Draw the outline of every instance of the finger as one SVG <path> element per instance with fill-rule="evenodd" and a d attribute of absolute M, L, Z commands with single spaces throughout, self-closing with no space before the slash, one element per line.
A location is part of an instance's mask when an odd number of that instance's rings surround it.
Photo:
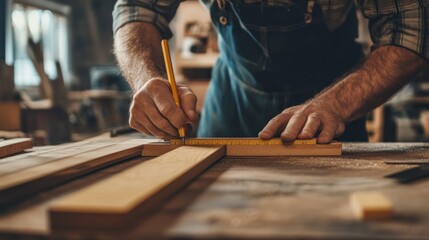
<path fill-rule="evenodd" d="M 334 137 L 335 133 L 337 128 L 335 124 L 331 123 L 325 123 L 327 124 L 322 126 L 322 130 L 318 137 L 317 142 L 322 144 L 329 143 L 331 142 Z"/>
<path fill-rule="evenodd" d="M 318 130 L 319 130 L 321 126 L 321 122 L 320 118 L 316 115 L 315 114 L 311 114 L 307 119 L 306 123 L 301 132 L 298 136 L 298 138 L 306 139 L 313 138 L 316 134 Z"/>
<path fill-rule="evenodd" d="M 140 124 L 148 130 L 152 135 L 159 136 L 166 135 L 170 135 L 175 136 L 177 133 L 177 129 L 170 124 L 170 122 L 161 115 L 156 107 L 155 103 L 150 98 L 143 94 L 134 96 L 130 109 L 130 118 L 134 120 L 137 124 L 136 125 Z M 160 131 L 164 132 L 162 135 L 158 132 Z M 154 128 L 160 129 L 158 131 L 154 129 Z M 151 128 L 152 130 L 148 129 Z"/>
<path fill-rule="evenodd" d="M 187 122 L 187 118 L 185 114 L 182 109 L 178 106 L 177 106 L 172 97 L 171 93 L 159 92 L 157 93 L 153 93 L 153 102 L 155 103 L 156 107 L 161 115 L 171 123 L 177 129 L 184 126 Z"/>
<path fill-rule="evenodd" d="M 181 100 L 181 107 L 184 112 L 186 115 L 189 121 L 194 122 L 196 122 L 198 119 L 196 108 L 197 98 L 196 96 L 191 89 L 185 86 L 180 86 L 179 89 L 179 93 Z"/>
<path fill-rule="evenodd" d="M 135 121 L 130 118 L 129 125 L 132 128 L 138 131 L 146 134 L 150 136 L 153 136 L 144 126 Z"/>
<path fill-rule="evenodd" d="M 161 129 L 160 129 L 155 125 L 152 122 L 146 115 L 141 115 L 140 118 L 137 119 L 137 121 L 136 125 L 139 124 L 140 124 L 146 128 L 151 134 L 152 135 L 160 138 L 164 138 L 170 136 L 176 136 L 177 138 L 178 134 L 176 130 L 173 134 L 172 134 L 165 132 Z"/>
<path fill-rule="evenodd" d="M 335 138 L 336 138 L 340 136 L 344 133 L 345 129 L 345 124 L 343 123 L 339 123 L 335 132 Z"/>
<path fill-rule="evenodd" d="M 146 110 L 152 108 L 151 112 L 152 111 L 157 111 L 155 107 L 153 105 L 155 104 L 144 104 L 142 108 L 138 108 L 134 106 L 139 105 L 135 103 L 137 102 L 133 102 L 130 109 L 130 116 L 131 120 L 130 122 L 130 126 L 141 129 L 144 128 L 150 133 L 148 134 L 159 137 L 164 137 L 168 135 L 176 136 L 177 134 L 177 130 L 175 130 L 173 126 L 172 128 L 174 130 L 170 133 L 166 132 L 159 128 L 148 118 L 147 113 L 142 111 L 142 110 Z"/>
<path fill-rule="evenodd" d="M 302 130 L 306 122 L 307 118 L 307 116 L 298 113 L 291 117 L 291 118 L 286 127 L 282 133 L 280 137 L 285 141 L 292 141 L 296 139 L 298 135 Z"/>
<path fill-rule="evenodd" d="M 168 134 L 172 136 L 176 136 L 178 134 L 178 130 L 172 125 L 170 121 L 166 119 L 160 111 L 155 107 L 155 103 L 154 102 L 151 108 L 152 109 L 149 109 L 145 110 L 147 116 L 151 123 L 159 129 Z"/>
<path fill-rule="evenodd" d="M 258 136 L 262 139 L 270 139 L 275 136 L 279 135 L 287 124 L 290 119 L 291 115 L 291 113 L 281 113 L 269 121 L 265 127 L 259 132 Z"/>

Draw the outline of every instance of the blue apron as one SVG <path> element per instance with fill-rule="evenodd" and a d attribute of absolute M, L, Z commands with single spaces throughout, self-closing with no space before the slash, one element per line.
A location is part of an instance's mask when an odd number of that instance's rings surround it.
<path fill-rule="evenodd" d="M 269 120 L 285 109 L 303 103 L 314 96 L 354 67 L 363 57 L 362 49 L 355 41 L 357 34 L 357 20 L 353 8 L 342 26 L 331 32 L 324 22 L 321 7 L 316 4 L 313 9 L 311 23 L 305 23 L 304 17 L 308 10 L 307 1 L 294 1 L 293 6 L 272 6 L 265 3 L 247 4 L 240 1 L 219 0 L 212 3 L 210 9 L 212 21 L 217 29 L 220 52 L 220 56 L 213 69 L 212 78 L 206 99 L 197 134 L 200 137 L 256 137 Z M 349 123 L 341 140 L 348 141 L 366 141 L 365 118 Z"/>

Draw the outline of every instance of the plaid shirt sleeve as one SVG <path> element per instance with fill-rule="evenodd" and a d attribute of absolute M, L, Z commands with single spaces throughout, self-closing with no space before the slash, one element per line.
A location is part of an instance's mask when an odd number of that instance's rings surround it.
<path fill-rule="evenodd" d="M 369 28 L 374 45 L 373 44 L 372 49 L 386 45 L 393 45 L 406 48 L 416 53 L 425 59 L 429 61 L 429 14 L 429 0 L 357 0 L 358 3 L 363 15 L 369 19 Z"/>
<path fill-rule="evenodd" d="M 128 23 L 133 22 L 145 22 L 152 23 L 159 31 L 163 38 L 170 38 L 172 35 L 171 29 L 169 28 L 168 24 L 174 16 L 179 5 L 182 0 L 117 0 L 113 12 L 113 28 L 114 34 L 120 28 Z"/>

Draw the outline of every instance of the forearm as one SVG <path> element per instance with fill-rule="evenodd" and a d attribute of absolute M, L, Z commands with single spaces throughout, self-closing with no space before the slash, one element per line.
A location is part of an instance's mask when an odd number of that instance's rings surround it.
<path fill-rule="evenodd" d="M 345 123 L 364 115 L 369 111 L 384 102 L 411 79 L 416 74 L 426 66 L 428 63 L 419 56 L 412 52 L 403 48 L 390 46 L 386 46 L 379 48 L 373 52 L 363 64 L 358 69 L 330 87 L 314 98 L 303 105 L 296 106 L 286 109 L 270 121 L 258 135 L 263 139 L 269 139 L 280 133 L 280 137 L 284 140 L 291 141 L 297 138 L 311 138 L 318 134 L 318 143 L 329 143 L 334 137 L 339 136 L 345 131 Z"/>
<path fill-rule="evenodd" d="M 161 36 L 155 27 L 149 23 L 141 22 L 134 22 L 126 25 L 119 29 L 116 34 L 115 37 L 114 51 L 119 65 L 124 76 L 130 84 L 133 90 L 136 91 L 142 87 L 146 81 L 155 78 L 165 78 L 165 68 L 162 56 L 161 43 Z"/>
<path fill-rule="evenodd" d="M 362 116 L 384 102 L 407 83 L 420 71 L 427 65 L 427 62 L 413 52 L 403 48 L 392 46 L 385 46 L 379 48 L 372 53 L 370 55 L 361 67 L 319 95 L 316 99 L 328 103 L 333 104 L 345 121 L 350 121 Z"/>

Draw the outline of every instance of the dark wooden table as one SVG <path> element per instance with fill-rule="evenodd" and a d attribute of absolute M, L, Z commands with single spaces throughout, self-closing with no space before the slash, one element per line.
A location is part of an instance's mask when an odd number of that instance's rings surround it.
<path fill-rule="evenodd" d="M 231 238 L 269 239 L 286 238 L 321 239 L 429 239 L 429 180 L 423 180 L 407 184 L 401 184 L 383 176 L 416 166 L 404 164 L 389 165 L 384 162 L 390 160 L 418 160 L 429 161 L 429 143 L 382 143 L 376 144 L 344 143 L 342 157 L 303 157 L 238 159 L 226 158 L 221 160 L 170 199 L 163 203 L 150 215 L 144 216 L 126 231 L 114 233 L 106 229 L 95 232 L 75 232 L 65 231 L 52 233 L 49 228 L 47 209 L 50 203 L 67 194 L 137 164 L 144 159 L 133 159 L 102 170 L 37 195 L 0 213 L 0 238 L 30 237 L 43 239 L 51 237 L 66 238 L 103 238 L 110 239 L 139 238 L 158 239 L 162 237 L 169 238 L 203 238 L 208 239 Z M 360 221 L 355 218 L 349 203 L 349 194 L 356 191 L 380 191 L 393 201 L 396 213 L 391 219 L 382 221 Z"/>

